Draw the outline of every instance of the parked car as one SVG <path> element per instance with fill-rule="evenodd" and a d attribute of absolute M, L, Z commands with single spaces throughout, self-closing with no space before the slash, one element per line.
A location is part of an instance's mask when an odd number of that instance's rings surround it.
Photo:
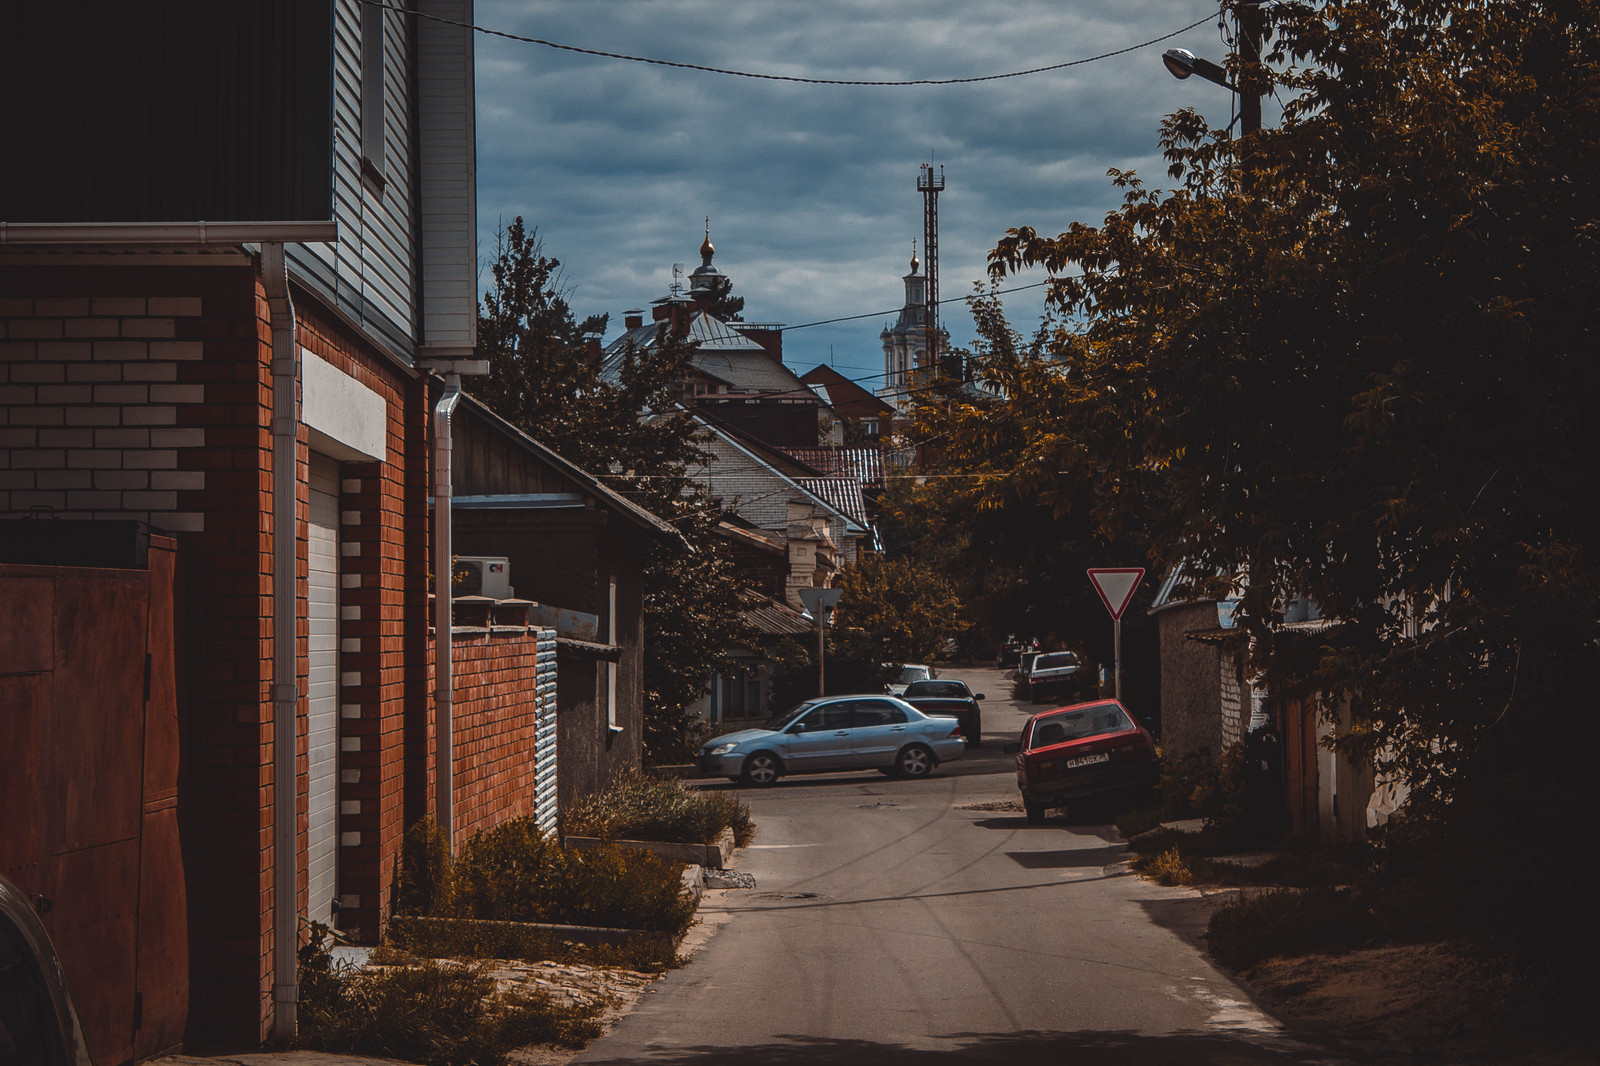
<path fill-rule="evenodd" d="M 913 778 L 927 776 L 942 762 L 960 758 L 965 746 L 959 723 L 953 717 L 929 715 L 897 698 L 880 695 L 848 695 L 807 700 L 761 726 L 716 737 L 702 747 L 699 760 L 700 773 L 766 787 L 785 774 L 876 769 L 888 775 Z"/>
<path fill-rule="evenodd" d="M 1018 667 L 1022 656 L 1024 652 L 1037 650 L 1037 642 L 1032 640 L 1024 641 L 1017 641 L 1011 637 L 999 647 L 996 657 L 995 668 L 1002 669 L 1009 667 Z"/>
<path fill-rule="evenodd" d="M 67 987 L 66 978 L 47 931 L 35 911 L 42 905 L 4 877 L 0 875 L 0 1062 L 15 1062 L 40 1066 L 94 1066 Z"/>
<path fill-rule="evenodd" d="M 922 664 L 901 664 L 893 681 L 885 686 L 887 693 L 900 697 L 907 685 L 914 682 L 934 678 L 936 674 L 932 667 Z"/>
<path fill-rule="evenodd" d="M 955 716 L 960 724 L 963 737 L 969 747 L 981 747 L 982 718 L 979 702 L 986 697 L 981 693 L 974 695 L 966 684 L 960 680 L 934 679 L 913 682 L 906 686 L 901 698 L 926 714 Z"/>
<path fill-rule="evenodd" d="M 1081 681 L 1082 667 L 1077 655 L 1070 651 L 1040 653 L 1029 662 L 1024 676 L 1027 695 L 1030 700 L 1037 703 L 1052 696 L 1064 696 L 1076 690 Z"/>
<path fill-rule="evenodd" d="M 1056 708 L 1033 715 L 1024 726 L 1019 743 L 1006 745 L 1005 752 L 1016 755 L 1017 780 L 1028 822 L 1041 822 L 1047 809 L 1062 807 L 1067 801 L 1123 789 L 1153 786 L 1159 776 L 1159 766 L 1153 738 L 1115 699 Z"/>

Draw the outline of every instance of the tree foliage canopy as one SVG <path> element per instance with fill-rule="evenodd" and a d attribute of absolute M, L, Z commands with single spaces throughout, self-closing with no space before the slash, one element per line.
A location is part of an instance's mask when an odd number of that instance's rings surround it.
<path fill-rule="evenodd" d="M 1074 225 L 1055 237 L 1018 227 L 990 253 L 993 277 L 1040 265 L 1052 272 L 1052 317 L 1035 352 L 981 352 L 976 371 L 1007 396 L 1000 413 L 932 421 L 952 456 L 968 443 L 1010 457 L 991 483 L 977 482 L 974 511 L 1003 502 L 1020 469 L 1033 472 L 1041 499 L 1079 515 L 1098 538 L 1143 537 L 1156 566 L 1184 562 L 1203 584 L 1246 583 L 1239 619 L 1250 629 L 1272 692 L 1349 703 L 1355 723 L 1341 745 L 1403 769 L 1413 786 L 1413 818 L 1440 826 L 1442 869 L 1483 885 L 1469 866 L 1527 854 L 1595 818 L 1587 765 L 1594 750 L 1593 680 L 1599 672 L 1600 381 L 1595 317 L 1600 303 L 1600 13 L 1594 0 L 1332 0 L 1264 5 L 1227 0 L 1225 7 L 1260 30 L 1267 46 L 1261 67 L 1228 64 L 1237 85 L 1272 90 L 1285 107 L 1281 125 L 1237 139 L 1186 110 L 1167 118 L 1160 135 L 1174 189 L 1156 190 L 1131 173 L 1111 172 L 1125 199 L 1099 226 Z M 1287 602 L 1308 595 L 1335 625 L 1313 639 L 1287 639 L 1273 626 Z M 1494 860 L 1466 845 L 1493 837 Z M 1499 904 L 1526 907 L 1508 891 Z"/>
<path fill-rule="evenodd" d="M 684 541 L 661 541 L 651 551 L 645 573 L 644 646 L 645 751 L 651 761 L 674 761 L 684 754 L 684 709 L 701 696 L 709 671 L 723 664 L 728 647 L 747 638 L 733 565 L 713 532 L 723 513 L 684 472 L 703 458 L 694 421 L 676 401 L 692 350 L 681 331 L 666 333 L 655 345 L 626 348 L 614 373 L 602 374 L 598 359 L 589 352 L 588 337 L 604 329 L 604 318 L 576 322 L 562 286 L 559 261 L 545 255 L 537 231 L 528 231 L 519 216 L 499 239 L 491 289 L 484 296 L 479 322 L 479 352 L 490 361 L 489 378 L 473 384 L 472 392 L 505 418 L 678 529 Z"/>
<path fill-rule="evenodd" d="M 842 570 L 839 615 L 844 625 L 864 632 L 880 660 L 890 662 L 930 662 L 937 656 L 945 643 L 966 627 L 962 603 L 952 582 L 933 569 L 910 557 L 893 558 L 869 553 Z"/>

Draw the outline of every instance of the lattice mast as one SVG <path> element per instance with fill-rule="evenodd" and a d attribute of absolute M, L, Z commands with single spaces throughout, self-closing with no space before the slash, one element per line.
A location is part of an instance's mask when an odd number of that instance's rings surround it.
<path fill-rule="evenodd" d="M 917 183 L 924 200 L 924 251 L 926 263 L 925 284 L 925 348 L 923 365 L 920 369 L 937 371 L 940 360 L 938 317 L 938 193 L 944 189 L 944 177 L 942 164 L 936 173 L 932 164 L 922 164 Z"/>

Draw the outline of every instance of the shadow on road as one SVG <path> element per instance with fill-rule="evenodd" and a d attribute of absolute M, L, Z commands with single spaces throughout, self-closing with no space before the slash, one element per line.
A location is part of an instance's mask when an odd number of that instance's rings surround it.
<path fill-rule="evenodd" d="M 1127 858 L 1129 853 L 1124 845 L 1108 845 L 1100 848 L 1084 848 L 1037 852 L 1007 852 L 1007 856 L 1019 865 L 1027 869 L 1103 868 Z"/>
<path fill-rule="evenodd" d="M 1235 1035 L 1206 1033 L 1148 1036 L 1122 1031 L 1034 1032 L 1008 1033 L 953 1033 L 934 1036 L 951 1044 L 948 1048 L 914 1048 L 890 1042 L 793 1036 L 757 1045 L 726 1047 L 709 1045 L 651 1052 L 644 1058 L 582 1057 L 584 1064 L 648 1063 L 669 1066 L 750 1066 L 753 1062 L 768 1066 L 952 1066 L 963 1063 L 1005 1062 L 1008 1066 L 1283 1066 L 1329 1062 L 1325 1055 L 1305 1046 L 1266 1046 Z"/>

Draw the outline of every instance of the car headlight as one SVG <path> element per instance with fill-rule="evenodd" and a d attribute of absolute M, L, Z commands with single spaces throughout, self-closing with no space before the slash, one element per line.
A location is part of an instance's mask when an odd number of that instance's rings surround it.
<path fill-rule="evenodd" d="M 737 743 L 728 743 L 717 746 L 709 751 L 712 756 L 718 756 L 727 754 L 731 752 L 737 747 Z"/>

